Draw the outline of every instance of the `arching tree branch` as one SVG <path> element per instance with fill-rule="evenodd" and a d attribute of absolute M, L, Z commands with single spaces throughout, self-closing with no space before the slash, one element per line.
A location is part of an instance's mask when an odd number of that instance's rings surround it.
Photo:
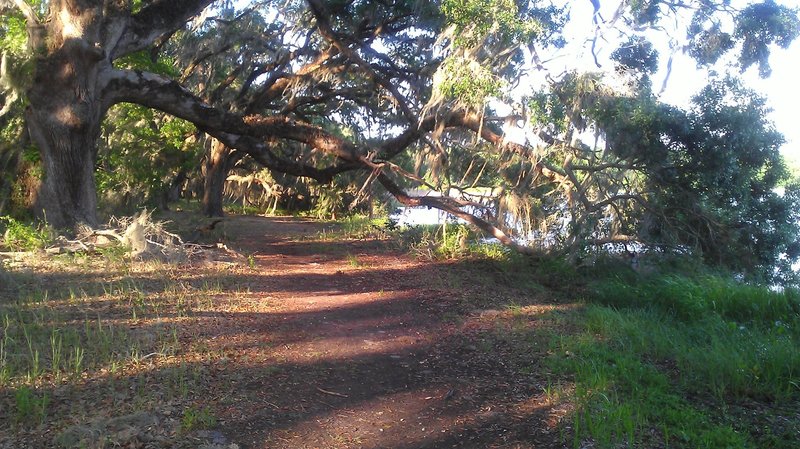
<path fill-rule="evenodd" d="M 156 0 L 143 7 L 141 11 L 125 19 L 124 31 L 116 44 L 109 52 L 112 59 L 116 59 L 125 55 L 148 48 L 162 36 L 171 34 L 185 25 L 188 20 L 198 14 L 214 0 Z"/>

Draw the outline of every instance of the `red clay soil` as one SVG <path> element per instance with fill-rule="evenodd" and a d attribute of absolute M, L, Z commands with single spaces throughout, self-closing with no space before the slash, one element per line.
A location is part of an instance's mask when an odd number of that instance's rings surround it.
<path fill-rule="evenodd" d="M 550 402 L 544 392 L 548 380 L 539 362 L 546 352 L 546 343 L 525 330 L 542 324 L 530 317 L 509 317 L 509 312 L 476 308 L 470 298 L 494 293 L 482 280 L 454 279 L 458 265 L 414 260 L 386 241 L 322 241 L 313 238 L 325 229 L 323 224 L 295 219 L 230 217 L 224 226 L 233 237 L 233 246 L 251 256 L 259 273 L 240 288 L 247 293 L 231 298 L 239 312 L 214 316 L 196 339 L 207 339 L 210 350 L 226 354 L 215 371 L 205 401 L 213 407 L 222 434 L 242 448 L 564 448 L 564 428 L 557 425 L 567 406 Z M 252 301 L 254 313 L 243 312 L 246 301 Z M 515 334 L 528 335 L 522 342 L 512 338 Z M 519 302 L 531 304 L 531 297 Z"/>

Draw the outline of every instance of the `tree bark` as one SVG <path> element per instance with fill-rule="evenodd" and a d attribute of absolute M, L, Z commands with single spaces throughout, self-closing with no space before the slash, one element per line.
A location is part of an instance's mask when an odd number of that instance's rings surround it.
<path fill-rule="evenodd" d="M 62 105 L 44 104 L 37 104 L 32 101 L 27 116 L 28 126 L 32 138 L 39 148 L 44 171 L 44 177 L 36 197 L 35 208 L 41 218 L 56 228 L 69 227 L 81 223 L 94 226 L 98 223 L 97 212 L 97 200 L 94 173 L 96 154 L 96 140 L 100 130 L 100 118 L 90 119 L 82 117 L 73 124 L 63 122 L 59 110 Z M 97 112 L 87 111 L 89 116 L 97 116 Z"/>
<path fill-rule="evenodd" d="M 224 186 L 228 172 L 228 159 L 231 151 L 232 150 L 217 139 L 211 139 L 209 152 L 206 160 L 204 184 L 204 193 L 202 203 L 203 213 L 209 217 L 224 217 L 223 204 Z"/>
<path fill-rule="evenodd" d="M 34 207 L 40 217 L 57 228 L 70 227 L 80 224 L 97 225 L 97 198 L 94 175 L 97 152 L 96 142 L 100 134 L 102 120 L 112 103 L 113 95 L 108 89 L 108 83 L 112 76 L 114 59 L 147 47 L 162 36 L 173 32 L 212 0 L 154 0 L 132 15 L 127 3 L 108 0 L 52 0 L 49 4 L 49 18 L 41 21 L 32 9 L 19 1 L 29 29 L 46 37 L 32 49 L 36 58 L 35 75 L 27 96 L 29 101 L 26 117 L 30 136 L 40 152 L 44 174 Z"/>
<path fill-rule="evenodd" d="M 101 92 L 105 76 L 112 68 L 110 60 L 100 46 L 103 37 L 100 22 L 103 12 L 99 7 L 74 10 L 60 2 L 53 2 L 54 11 L 48 24 L 48 46 L 37 59 L 35 76 L 28 94 L 29 106 L 25 114 L 31 138 L 39 149 L 44 175 L 36 200 L 35 208 L 42 219 L 57 228 L 73 226 L 77 224 L 97 225 L 97 197 L 94 176 L 95 161 L 97 157 L 97 139 L 100 134 L 100 125 L 107 108 L 102 99 Z"/>

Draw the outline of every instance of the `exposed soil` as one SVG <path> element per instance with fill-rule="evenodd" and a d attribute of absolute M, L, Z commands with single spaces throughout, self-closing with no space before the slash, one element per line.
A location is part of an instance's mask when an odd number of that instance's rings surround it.
<path fill-rule="evenodd" d="M 516 290 L 492 273 L 483 273 L 468 263 L 417 261 L 386 240 L 326 240 L 318 237 L 335 225 L 291 218 L 228 217 L 221 228 L 229 246 L 250 257 L 245 261 L 239 260 L 205 306 L 197 306 L 183 318 L 172 317 L 179 325 L 180 357 L 148 359 L 125 371 L 127 382 L 116 388 L 107 377 L 88 378 L 81 386 L 52 387 L 54 413 L 75 413 L 74 423 L 83 423 L 100 414 L 116 415 L 150 408 L 160 422 L 176 424 L 181 408 L 209 409 L 217 420 L 213 429 L 182 436 L 217 441 L 220 447 L 261 448 L 541 448 L 565 447 L 570 429 L 561 421 L 570 407 L 545 394 L 550 378 L 541 362 L 547 351 L 547 330 L 554 325 L 549 312 L 562 306 L 528 291 Z M 163 387 L 169 371 L 191 366 L 191 390 L 183 401 L 165 399 L 161 407 L 145 400 L 137 407 L 135 391 Z M 42 447 L 35 444 L 53 444 L 53 435 L 67 427 L 62 422 L 59 429 L 17 429 L 5 447 Z M 189 265 L 168 274 L 182 283 L 197 285 L 207 272 Z M 92 399 L 91 390 L 101 388 L 118 392 L 110 398 Z M 146 316 L 129 325 L 132 333 L 146 329 Z M 163 447 L 182 435 L 169 430 L 170 438 L 160 439 Z M 156 447 L 138 440 L 123 447 Z M 521 306 L 511 309 L 502 306 L 510 301 Z M 89 398 L 76 406 L 82 394 Z"/>
<path fill-rule="evenodd" d="M 493 337 L 502 311 L 469 309 L 464 299 L 481 285 L 448 286 L 446 277 L 453 276 L 453 267 L 413 260 L 382 241 L 318 242 L 301 239 L 319 233 L 321 224 L 296 220 L 237 217 L 237 243 L 243 251 L 254 254 L 261 277 L 248 288 L 254 293 L 249 301 L 268 301 L 268 312 L 221 319 L 203 335 L 231 358 L 231 367 L 239 371 L 236 382 L 218 384 L 213 394 L 220 405 L 223 432 L 242 446 L 256 448 L 339 448 L 560 447 L 553 425 L 562 411 L 555 410 L 542 393 L 544 380 L 537 364 L 536 342 L 530 342 L 523 348 L 509 348 Z M 519 364 L 528 364 L 522 375 Z"/>

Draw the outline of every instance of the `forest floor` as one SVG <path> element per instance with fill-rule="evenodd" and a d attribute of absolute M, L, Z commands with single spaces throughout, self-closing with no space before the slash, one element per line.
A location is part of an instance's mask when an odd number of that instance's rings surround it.
<path fill-rule="evenodd" d="M 570 383 L 552 376 L 544 363 L 552 336 L 565 330 L 559 314 L 580 306 L 554 296 L 548 289 L 518 288 L 501 273 L 480 262 L 416 260 L 390 240 L 348 238 L 336 224 L 301 219 L 230 216 L 214 232 L 233 252 L 222 251 L 181 263 L 133 262 L 116 254 L 33 257 L 15 262 L 17 307 L 5 309 L 5 374 L 0 379 L 0 448 L 85 447 L 352 448 L 551 448 L 571 446 L 570 402 L 564 399 Z M 13 358 L 15 344 L 30 356 Z"/>

